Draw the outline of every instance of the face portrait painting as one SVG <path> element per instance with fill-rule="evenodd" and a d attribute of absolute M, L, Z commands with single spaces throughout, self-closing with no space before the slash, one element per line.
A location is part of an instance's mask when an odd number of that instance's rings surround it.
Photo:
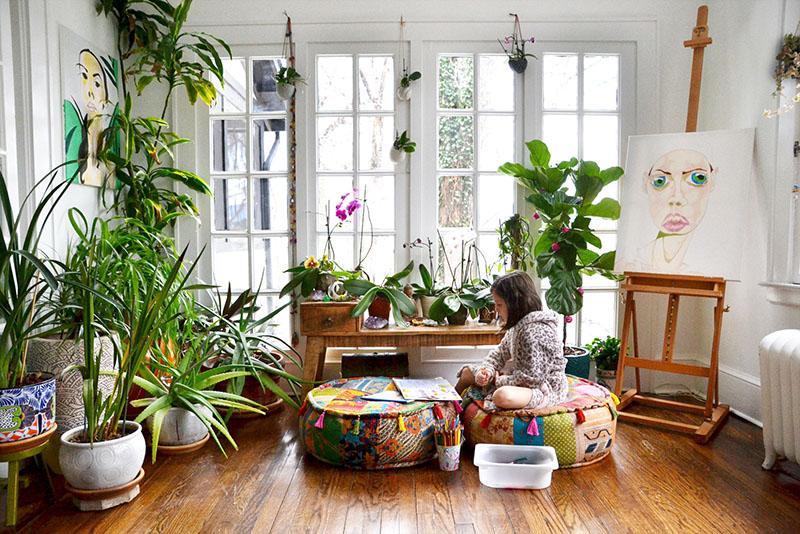
<path fill-rule="evenodd" d="M 621 213 L 614 270 L 620 274 L 634 272 L 717 277 L 738 280 L 741 268 L 740 239 L 747 226 L 747 220 L 754 197 L 753 171 L 754 129 L 742 129 L 684 133 L 629 136 L 625 173 L 621 180 Z"/>

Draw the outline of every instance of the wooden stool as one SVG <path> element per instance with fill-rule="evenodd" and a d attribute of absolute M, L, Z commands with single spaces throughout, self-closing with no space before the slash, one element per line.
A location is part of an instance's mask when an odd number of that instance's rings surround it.
<path fill-rule="evenodd" d="M 8 472 L 5 526 L 16 526 L 20 475 L 19 477 L 20 461 L 38 455 L 46 448 L 57 427 L 54 423 L 52 428 L 46 432 L 34 437 L 19 441 L 0 444 L 0 462 L 8 462 Z"/>

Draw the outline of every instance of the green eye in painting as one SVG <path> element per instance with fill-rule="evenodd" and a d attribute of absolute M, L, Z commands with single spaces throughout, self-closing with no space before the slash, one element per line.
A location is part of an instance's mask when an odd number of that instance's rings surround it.
<path fill-rule="evenodd" d="M 695 171 L 690 174 L 689 179 L 690 184 L 697 186 L 701 186 L 705 185 L 708 181 L 708 177 L 706 173 L 698 171 Z"/>
<path fill-rule="evenodd" d="M 657 190 L 661 190 L 665 188 L 668 184 L 668 178 L 664 175 L 659 175 L 651 177 L 651 184 L 653 188 Z"/>

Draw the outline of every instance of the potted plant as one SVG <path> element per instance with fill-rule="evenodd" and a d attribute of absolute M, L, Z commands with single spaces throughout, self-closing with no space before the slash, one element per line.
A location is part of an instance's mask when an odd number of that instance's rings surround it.
<path fill-rule="evenodd" d="M 432 304 L 429 313 L 431 319 L 438 322 L 445 320 L 451 325 L 465 325 L 468 315 L 473 318 L 477 318 L 480 308 L 485 304 L 485 293 L 480 299 L 477 295 L 485 289 L 485 284 L 481 285 L 479 274 L 481 274 L 480 263 L 482 256 L 474 240 L 461 243 L 461 255 L 459 263 L 453 267 L 445 248 L 444 242 L 440 232 L 439 241 L 443 259 L 450 273 L 451 285 L 443 290 Z"/>
<path fill-rule="evenodd" d="M 421 284 L 415 283 L 411 284 L 414 294 L 420 301 L 422 313 L 424 318 L 430 318 L 429 311 L 432 304 L 445 288 L 438 285 L 437 278 L 439 270 L 434 268 L 433 257 L 433 243 L 429 237 L 424 241 L 420 238 L 411 242 L 403 244 L 403 248 L 426 248 L 428 257 L 428 267 L 421 263 L 418 266 L 420 276 Z"/>
<path fill-rule="evenodd" d="M 613 387 L 613 382 L 616 378 L 616 373 L 621 341 L 614 336 L 609 336 L 604 339 L 598 338 L 593 339 L 587 346 L 591 359 L 595 362 L 596 366 L 598 381 L 608 387 Z"/>
<path fill-rule="evenodd" d="M 800 35 L 792 34 L 786 34 L 783 39 L 783 43 L 780 51 L 776 57 L 777 62 L 774 76 L 776 84 L 776 89 L 775 94 L 782 94 L 783 85 L 783 81 L 789 79 L 793 79 L 797 80 L 800 76 Z"/>
<path fill-rule="evenodd" d="M 399 135 L 396 131 L 396 135 L 390 152 L 390 159 L 395 163 L 401 163 L 405 158 L 407 153 L 413 153 L 416 148 L 416 143 L 412 141 L 405 130 Z"/>
<path fill-rule="evenodd" d="M 538 276 L 548 280 L 550 285 L 545 295 L 548 307 L 563 316 L 563 341 L 568 362 L 568 370 L 579 369 L 578 375 L 588 376 L 588 350 L 566 346 L 567 325 L 583 305 L 583 275 L 598 274 L 615 281 L 620 278 L 613 273 L 615 251 L 600 253 L 602 241 L 590 228 L 592 217 L 616 220 L 620 213 L 620 204 L 610 197 L 595 201 L 602 189 L 620 178 L 624 172 L 619 166 L 603 170 L 593 161 L 580 161 L 575 158 L 552 165 L 550 161 L 550 153 L 545 143 L 539 140 L 526 143 L 530 154 L 531 169 L 516 163 L 504 163 L 499 171 L 516 178 L 519 183 L 529 191 L 527 199 L 535 208 L 534 218 L 543 221 L 533 251 Z M 567 179 L 571 181 L 574 188 L 572 193 L 566 186 Z"/>
<path fill-rule="evenodd" d="M 530 226 L 526 220 L 520 214 L 514 214 L 508 219 L 501 223 L 498 229 L 499 239 L 499 248 L 503 263 L 506 267 L 512 270 L 520 270 L 527 271 L 533 267 L 534 258 L 531 253 L 531 249 L 532 241 L 530 231 Z"/>
<path fill-rule="evenodd" d="M 526 53 L 524 48 L 529 41 L 532 45 L 536 40 L 533 36 L 528 39 L 523 39 L 518 14 L 508 14 L 514 17 L 514 29 L 511 35 L 504 37 L 503 40 L 497 39 L 508 58 L 508 65 L 517 73 L 522 73 L 526 70 L 528 62 L 527 57 L 537 58 L 534 54 Z"/>
<path fill-rule="evenodd" d="M 396 95 L 399 100 L 406 101 L 410 99 L 411 93 L 411 83 L 418 80 L 421 78 L 421 73 L 417 71 L 410 72 L 405 64 L 405 59 L 403 59 L 403 74 L 401 78 L 399 87 L 397 88 Z"/>
<path fill-rule="evenodd" d="M 304 79 L 293 67 L 289 66 L 287 67 L 281 67 L 274 77 L 277 84 L 277 93 L 280 98 L 285 101 L 290 99 L 295 93 L 297 85 L 306 81 Z"/>
<path fill-rule="evenodd" d="M 344 286 L 349 293 L 361 297 L 351 313 L 352 317 L 360 317 L 365 311 L 369 310 L 370 317 L 375 317 L 382 320 L 376 321 L 375 327 L 381 327 L 387 326 L 390 314 L 394 317 L 397 326 L 408 326 L 402 314 L 411 315 L 416 314 L 416 308 L 413 302 L 404 294 L 402 281 L 409 276 L 413 269 L 414 264 L 412 260 L 403 270 L 385 278 L 382 284 L 378 285 L 366 279 L 360 278 L 349 279 L 344 282 Z M 365 326 L 370 326 L 365 322 Z"/>
<path fill-rule="evenodd" d="M 68 183 L 58 181 L 60 174 L 57 167 L 36 184 L 23 200 L 18 215 L 14 215 L 5 177 L 0 171 L 0 236 L 0 322 L 4 324 L 0 336 L 0 417 L 4 422 L 0 431 L 0 443 L 21 442 L 52 430 L 55 425 L 55 408 L 56 384 L 54 376 L 43 373 L 29 373 L 26 366 L 29 341 L 36 331 L 49 325 L 50 317 L 40 304 L 48 290 L 57 287 L 58 282 L 52 261 L 40 259 L 38 247 L 41 236 L 41 227 L 49 218 L 68 187 Z M 29 213 L 27 227 L 23 222 L 22 214 Z M 33 199 L 41 194 L 37 202 Z"/>

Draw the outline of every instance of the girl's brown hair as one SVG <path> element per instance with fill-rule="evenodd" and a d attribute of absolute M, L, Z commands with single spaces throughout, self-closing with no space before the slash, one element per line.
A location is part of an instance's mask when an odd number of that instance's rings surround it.
<path fill-rule="evenodd" d="M 508 316 L 504 328 L 509 329 L 516 325 L 524 316 L 533 311 L 541 311 L 542 303 L 533 281 L 528 274 L 522 271 L 515 271 L 495 279 L 490 290 L 505 301 L 508 311 Z"/>

